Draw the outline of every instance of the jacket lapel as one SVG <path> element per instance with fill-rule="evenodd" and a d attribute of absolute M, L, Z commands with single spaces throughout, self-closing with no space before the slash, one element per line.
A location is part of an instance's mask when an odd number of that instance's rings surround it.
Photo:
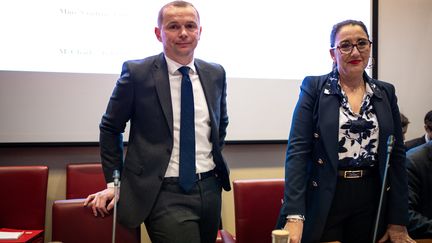
<path fill-rule="evenodd" d="M 216 117 L 216 112 L 218 104 L 216 101 L 221 100 L 216 97 L 217 94 L 215 84 L 212 79 L 212 74 L 205 66 L 201 64 L 199 59 L 195 59 L 195 65 L 203 90 L 207 105 L 210 118 L 211 130 L 211 141 L 216 145 L 218 144 L 219 128 L 219 122 L 218 124 L 219 117 Z"/>
<path fill-rule="evenodd" d="M 373 89 L 374 95 L 371 100 L 373 106 L 376 114 L 379 126 L 379 136 L 378 155 L 379 167 L 381 172 L 383 172 L 385 168 L 385 164 L 387 151 L 387 141 L 388 137 L 392 134 L 393 128 L 393 121 L 392 112 L 390 108 L 391 107 L 388 99 L 382 89 L 381 89 L 371 80 L 370 82 L 374 85 Z"/>
<path fill-rule="evenodd" d="M 204 68 L 202 64 L 201 66 L 199 60 L 195 59 L 195 65 L 203 90 L 209 112 L 212 125 L 214 124 L 215 118 L 213 117 L 215 113 L 214 112 L 215 103 L 218 99 L 215 97 L 215 91 L 214 93 L 215 88 L 213 87 L 213 83 L 211 80 L 211 74 L 208 69 Z"/>
<path fill-rule="evenodd" d="M 173 114 L 171 96 L 167 64 L 163 54 L 160 54 L 155 61 L 152 69 L 152 73 L 156 88 L 157 95 L 159 99 L 160 103 L 172 136 L 173 128 Z"/>
<path fill-rule="evenodd" d="M 328 154 L 327 155 L 329 159 L 335 170 L 337 170 L 338 166 L 338 144 L 339 118 L 339 114 L 340 102 L 339 98 L 337 94 L 325 94 L 321 91 L 321 98 L 320 105 L 318 109 L 318 118 L 319 130 L 321 134 L 323 145 Z"/>

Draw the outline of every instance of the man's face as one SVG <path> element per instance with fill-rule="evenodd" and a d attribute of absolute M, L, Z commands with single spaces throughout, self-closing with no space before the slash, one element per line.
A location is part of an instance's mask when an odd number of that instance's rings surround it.
<path fill-rule="evenodd" d="M 430 140 L 431 138 L 432 140 L 432 122 L 431 122 L 427 124 L 425 124 L 424 128 L 425 126 L 425 130 Z"/>
<path fill-rule="evenodd" d="M 197 12 L 192 6 L 184 7 L 179 7 L 169 6 L 164 9 L 161 26 L 155 28 L 155 33 L 157 38 L 163 45 L 165 55 L 177 62 L 181 64 L 187 64 L 191 62 L 193 58 L 194 52 L 200 38 L 201 28 Z"/>

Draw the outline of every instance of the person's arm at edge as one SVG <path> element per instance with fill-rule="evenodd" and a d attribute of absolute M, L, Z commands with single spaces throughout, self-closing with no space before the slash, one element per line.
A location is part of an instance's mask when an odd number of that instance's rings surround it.
<path fill-rule="evenodd" d="M 84 202 L 84 206 L 90 206 L 95 216 L 99 214 L 103 217 L 108 214 L 110 210 L 114 207 L 114 188 L 110 186 L 113 182 L 113 171 L 118 170 L 121 174 L 123 162 L 123 133 L 127 122 L 131 116 L 134 93 L 130 70 L 129 63 L 125 62 L 122 68 L 122 72 L 120 77 L 117 81 L 105 113 L 102 118 L 100 125 L 100 150 L 104 175 L 107 183 L 107 188 L 99 192 L 89 195 Z"/>
<path fill-rule="evenodd" d="M 291 178 L 285 181 L 284 203 L 282 211 L 282 216 L 295 215 L 305 216 L 305 212 L 306 174 L 307 161 L 311 161 L 313 128 L 313 111 L 317 94 L 314 91 L 312 77 L 306 77 L 302 83 L 298 102 L 294 111 L 285 164 L 285 178 Z M 287 220 L 284 228 L 290 232 L 290 242 L 295 243 L 300 242 L 302 235 L 304 222 L 301 220 Z"/>

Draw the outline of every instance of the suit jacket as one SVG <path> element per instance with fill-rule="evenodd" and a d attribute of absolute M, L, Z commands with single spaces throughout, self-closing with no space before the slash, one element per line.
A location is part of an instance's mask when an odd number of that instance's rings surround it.
<path fill-rule="evenodd" d="M 159 193 L 170 158 L 173 147 L 173 115 L 167 64 L 163 53 L 140 60 L 127 61 L 123 64 L 122 73 L 116 84 L 105 113 L 100 124 L 100 143 L 102 163 L 106 181 L 111 183 L 114 169 L 121 171 L 120 198 L 118 204 L 118 216 L 119 222 L 129 227 L 137 227 L 147 218 Z M 211 128 L 212 155 L 216 165 L 215 169 L 224 190 L 230 190 L 229 171 L 221 152 L 223 147 L 228 123 L 226 104 L 226 85 L 225 72 L 222 66 L 195 59 L 195 66 L 201 82 L 206 99 L 210 116 Z M 130 121 L 130 132 L 127 150 L 123 161 L 123 142 L 122 135 L 128 121 Z"/>
<path fill-rule="evenodd" d="M 302 82 L 300 96 L 294 112 L 287 150 L 285 169 L 285 186 L 284 201 L 278 222 L 278 227 L 284 227 L 286 215 L 305 215 L 302 243 L 318 242 L 322 234 L 336 188 L 338 164 L 338 141 L 340 97 L 334 94 L 325 94 L 323 86 L 329 82 L 330 73 L 322 76 L 306 77 Z M 378 159 L 380 174 L 382 180 L 385 168 L 387 141 L 389 135 L 394 134 L 396 141 L 391 156 L 390 166 L 387 181 L 391 188 L 385 195 L 383 215 L 383 222 L 405 225 L 407 221 L 407 179 L 405 167 L 405 152 L 403 144 L 399 111 L 393 85 L 369 78 L 365 73 L 364 78 L 376 85 L 371 101 L 376 113 L 379 125 Z"/>
<path fill-rule="evenodd" d="M 410 140 L 409 140 L 405 142 L 405 146 L 407 151 L 415 147 L 422 145 L 422 144 L 426 143 L 426 140 L 424 134 L 423 136 Z"/>
<path fill-rule="evenodd" d="M 408 229 L 409 233 L 412 238 L 432 238 L 432 175 L 432 142 L 428 142 L 407 152 L 407 158 L 408 162 L 407 164 L 409 192 L 409 220 Z"/>

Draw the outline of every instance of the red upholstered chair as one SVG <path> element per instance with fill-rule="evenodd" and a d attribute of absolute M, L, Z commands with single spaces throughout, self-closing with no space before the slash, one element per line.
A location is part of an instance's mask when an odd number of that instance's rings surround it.
<path fill-rule="evenodd" d="M 67 200 L 58 200 L 53 203 L 52 214 L 53 219 L 52 226 L 52 240 L 59 241 L 66 243 L 70 243 L 81 242 L 79 243 L 94 242 L 107 243 L 112 242 L 112 227 L 113 219 L 112 215 L 101 217 L 95 217 L 90 208 L 83 207 L 83 202 L 88 195 L 102 190 L 106 188 L 106 184 L 102 168 L 101 163 L 72 163 L 67 165 L 66 170 L 66 196 Z M 140 243 L 140 228 L 134 229 L 129 229 L 118 224 L 116 226 L 116 242 L 121 243 L 123 242 Z"/>
<path fill-rule="evenodd" d="M 85 198 L 90 194 L 97 192 L 106 188 L 106 184 L 102 168 L 100 161 L 99 163 L 72 163 L 67 165 L 66 170 L 66 199 L 70 199 Z M 216 242 L 217 243 L 223 242 L 219 232 Z"/>
<path fill-rule="evenodd" d="M 52 210 L 52 241 L 60 241 L 64 243 L 92 243 L 96 242 L 101 243 L 108 243 L 112 242 L 112 228 L 113 218 L 112 214 L 104 217 L 95 217 L 92 212 L 91 208 L 83 207 L 83 203 L 85 199 L 71 199 L 67 200 L 58 200 L 54 202 Z M 116 243 L 140 243 L 140 228 L 130 229 L 118 224 L 116 226 Z"/>
<path fill-rule="evenodd" d="M 89 195 L 102 190 L 106 188 L 106 184 L 100 161 L 99 163 L 76 163 L 68 164 L 66 168 L 66 199 L 86 198 Z"/>
<path fill-rule="evenodd" d="M 6 228 L 28 230 L 44 230 L 45 226 L 45 219 L 47 192 L 48 174 L 48 166 L 31 166 L 0 166 L 0 228 Z M 43 239 L 43 234 L 40 235 L 41 239 Z"/>
<path fill-rule="evenodd" d="M 223 235 L 224 242 L 249 243 L 259 242 L 264 243 L 271 243 L 271 232 L 274 230 L 278 216 L 282 203 L 284 187 L 284 179 L 250 179 L 248 180 L 237 180 L 233 181 L 234 204 L 235 214 L 235 219 L 236 237 L 235 241 L 227 235 Z"/>

